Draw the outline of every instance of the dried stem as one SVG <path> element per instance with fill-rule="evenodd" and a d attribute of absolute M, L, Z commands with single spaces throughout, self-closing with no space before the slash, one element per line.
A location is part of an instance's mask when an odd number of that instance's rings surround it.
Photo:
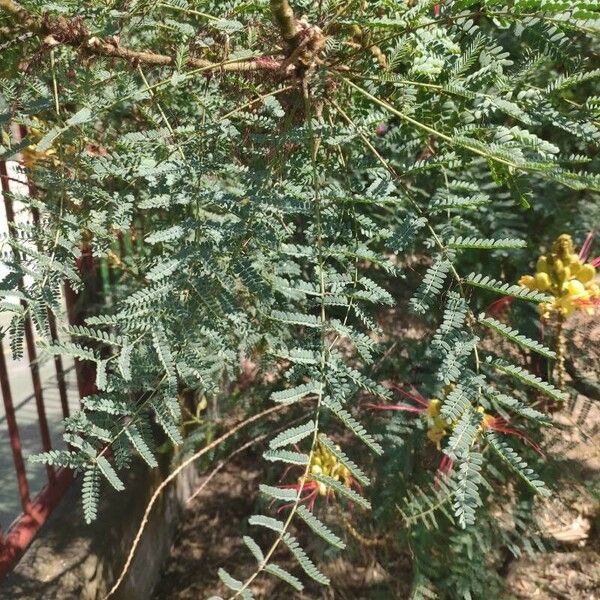
<path fill-rule="evenodd" d="M 61 16 L 54 18 L 47 17 L 43 18 L 33 15 L 11 0 L 0 0 L 0 10 L 5 12 L 14 17 L 14 26 L 16 30 L 25 30 L 43 38 L 44 43 L 50 47 L 61 44 L 71 46 L 82 52 L 89 54 L 117 58 L 137 64 L 141 63 L 153 66 L 170 66 L 175 64 L 176 60 L 174 56 L 134 50 L 121 46 L 113 40 L 109 41 L 90 35 L 82 20 L 77 17 L 69 19 Z M 272 55 L 245 60 L 215 63 L 208 60 L 191 57 L 187 63 L 188 67 L 242 72 L 253 71 L 279 71 L 282 62 Z"/>
<path fill-rule="evenodd" d="M 224 434 L 186 459 L 166 478 L 162 481 L 153 494 L 148 504 L 124 565 L 117 580 L 103 600 L 107 600 L 112 597 L 122 583 L 134 557 L 135 553 L 147 524 L 149 516 L 155 503 L 161 494 L 170 483 L 188 466 L 205 454 L 225 441 L 250 424 L 287 407 L 287 405 L 276 405 L 257 414 L 243 421 L 230 429 Z"/>
<path fill-rule="evenodd" d="M 559 311 L 557 319 L 556 340 L 556 358 L 557 380 L 557 386 L 559 390 L 564 390 L 565 384 L 565 361 L 566 343 L 564 331 L 564 323 L 565 319 L 563 314 Z"/>

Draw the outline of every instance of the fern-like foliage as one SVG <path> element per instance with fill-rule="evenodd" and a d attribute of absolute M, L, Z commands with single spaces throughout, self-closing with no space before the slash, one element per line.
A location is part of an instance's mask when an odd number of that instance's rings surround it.
<path fill-rule="evenodd" d="M 8 1 L 0 8 L 0 48 L 4 48 L 0 94 L 0 160 L 17 160 L 34 193 L 13 188 L 6 197 L 40 221 L 13 223 L 0 248 L 6 270 L 0 289 L 12 354 L 21 358 L 25 333 L 30 324 L 44 356 L 70 357 L 96 366 L 95 392 L 82 399 L 82 410 L 64 423 L 69 450 L 52 450 L 33 459 L 82 473 L 84 518 L 96 519 L 102 484 L 121 490 L 133 454 L 155 468 L 159 447 L 181 444 L 199 399 L 211 398 L 211 414 L 255 414 L 269 406 L 280 406 L 284 425 L 265 424 L 269 475 L 259 490 L 273 502 L 272 513 L 250 516 L 249 524 L 267 530 L 269 546 L 263 547 L 247 534 L 244 543 L 256 566 L 244 579 L 232 564 L 218 573 L 232 597 L 251 598 L 255 578 L 266 573 L 301 591 L 305 577 L 326 585 L 329 581 L 292 531 L 300 527 L 339 551 L 347 543 L 320 511 L 324 499 L 385 515 L 398 512 L 413 536 L 425 529 L 431 541 L 442 531 L 457 558 L 447 579 L 431 574 L 417 552 L 413 598 L 432 598 L 437 585 L 457 597 L 485 597 L 473 581 L 481 563 L 464 559 L 469 544 L 485 548 L 495 530 L 474 539 L 473 525 L 490 505 L 489 490 L 501 463 L 537 492 L 546 493 L 528 458 L 523 458 L 508 444 L 509 428 L 491 430 L 489 424 L 511 415 L 530 432 L 549 423 L 528 392 L 565 400 L 562 391 L 506 357 L 483 358 L 482 327 L 547 360 L 556 355 L 525 330 L 479 314 L 495 294 L 538 304 L 552 298 L 518 285 L 511 261 L 524 261 L 529 220 L 548 219 L 558 194 L 598 192 L 598 73 L 582 57 L 599 32 L 597 3 L 517 0 L 506 7 L 497 1 L 411 2 L 198 0 L 193 2 L 126 3 L 119 8 L 26 0 L 18 10 Z M 394 401 L 386 382 L 413 384 L 441 406 L 436 416 L 424 404 L 392 417 L 378 433 L 361 406 Z M 314 468 L 319 448 L 324 448 L 358 485 L 384 485 L 382 507 L 370 490 Z M 68 326 L 62 298 L 65 284 L 78 294 L 89 312 Z M 233 382 L 251 372 L 269 381 L 268 391 L 241 393 Z M 294 574 L 273 561 L 283 549 L 298 563 Z M 388 350 L 381 348 L 391 336 L 406 337 L 416 323 L 434 333 L 391 341 Z M 431 479 L 441 453 L 445 468 L 437 486 Z M 408 486 L 401 478 L 417 471 L 427 464 Z M 393 463 L 405 453 L 410 465 Z"/>

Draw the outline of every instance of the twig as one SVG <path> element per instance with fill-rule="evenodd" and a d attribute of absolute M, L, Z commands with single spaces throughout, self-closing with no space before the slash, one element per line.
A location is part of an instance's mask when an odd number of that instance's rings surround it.
<path fill-rule="evenodd" d="M 0 10 L 8 13 L 14 17 L 15 28 L 24 29 L 43 38 L 44 43 L 50 47 L 62 44 L 70 46 L 80 51 L 96 55 L 123 59 L 136 64 L 141 63 L 154 66 L 169 66 L 177 64 L 175 57 L 146 51 L 138 51 L 123 47 L 112 41 L 107 41 L 90 35 L 82 19 L 78 17 L 69 19 L 62 16 L 54 18 L 45 17 L 43 18 L 33 15 L 11 0 L 0 0 Z M 281 66 L 281 60 L 271 56 L 265 56 L 242 60 L 228 62 L 224 64 L 220 62 L 215 63 L 205 59 L 191 58 L 186 62 L 189 67 L 241 72 L 266 71 L 278 71 Z"/>
<path fill-rule="evenodd" d="M 294 425 L 295 423 L 304 419 L 305 415 L 286 423 L 284 426 L 255 437 L 245 443 L 233 451 L 225 458 L 219 461 L 212 471 L 208 474 L 204 480 L 191 496 L 187 499 L 186 504 L 191 503 L 217 474 L 236 456 L 251 446 L 260 442 L 267 437 L 274 436 L 278 433 Z"/>
<path fill-rule="evenodd" d="M 243 421 L 215 440 L 186 459 L 167 477 L 162 481 L 153 494 L 146 508 L 139 527 L 129 552 L 125 563 L 117 580 L 103 600 L 107 600 L 112 597 L 122 583 L 134 557 L 135 553 L 147 524 L 149 516 L 155 503 L 163 491 L 178 475 L 183 470 L 199 458 L 234 435 L 239 431 L 252 423 L 287 407 L 287 405 L 276 405 L 257 414 Z"/>

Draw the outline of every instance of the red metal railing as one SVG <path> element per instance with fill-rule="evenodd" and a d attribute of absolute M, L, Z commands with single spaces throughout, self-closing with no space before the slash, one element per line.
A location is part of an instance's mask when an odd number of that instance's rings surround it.
<path fill-rule="evenodd" d="M 28 478 L 23 455 L 23 439 L 19 430 L 19 419 L 14 401 L 10 372 L 7 363 L 3 341 L 0 337 L 0 388 L 2 396 L 16 488 L 22 512 L 3 533 L 0 522 L 0 579 L 11 569 L 23 553 L 73 480 L 72 473 L 64 469 L 55 470 L 51 465 L 46 468 L 46 481 L 40 492 L 32 499 L 31 482 Z M 86 296 L 80 296 L 68 284 L 64 289 L 66 309 L 66 319 L 71 326 L 84 324 L 85 313 L 89 306 L 105 302 L 111 294 L 111 281 L 119 269 L 114 267 L 107 258 L 100 260 L 94 258 L 91 245 L 82 241 L 81 254 L 76 265 L 86 283 Z M 47 407 L 43 393 L 49 389 L 43 387 L 38 364 L 32 320 L 27 316 L 24 332 L 41 446 L 38 450 L 48 451 L 52 449 L 52 437 L 46 412 Z M 6 162 L 0 161 L 0 182 L 9 236 L 16 237 L 15 214 L 11 193 L 19 186 L 24 186 L 30 196 L 38 195 L 38 190 L 20 175 L 10 174 Z M 140 253 L 144 227 L 141 218 L 139 224 L 126 235 L 119 233 L 114 240 L 114 254 L 119 261 L 128 255 Z M 74 365 L 77 387 L 75 403 L 87 395 L 95 393 L 95 364 L 75 359 Z M 55 356 L 53 360 L 62 417 L 67 418 L 70 412 L 68 391 L 66 383 L 66 371 L 60 356 Z M 54 341 L 58 341 L 58 329 L 54 313 L 48 312 L 49 333 Z M 34 209 L 28 215 L 34 226 L 41 226 L 39 213 Z M 0 437 L 0 456 L 8 452 L 8 448 L 4 448 Z M 22 280 L 16 283 L 20 290 L 24 290 L 26 282 Z M 26 131 L 22 129 L 16 132 L 18 137 L 23 138 Z"/>
<path fill-rule="evenodd" d="M 23 445 L 13 398 L 13 393 L 10 374 L 7 364 L 4 344 L 0 338 L 0 387 L 3 401 L 5 418 L 16 483 L 16 487 L 23 513 L 10 526 L 4 533 L 0 523 L 0 579 L 6 574 L 23 553 L 64 493 L 72 479 L 72 472 L 62 469 L 57 470 L 47 465 L 46 472 L 47 481 L 42 489 L 33 499 L 23 457 Z M 25 321 L 24 333 L 41 443 L 41 450 L 48 451 L 52 449 L 52 444 L 35 344 L 34 331 L 31 320 L 28 316 Z M 15 226 L 15 214 L 11 198 L 12 184 L 24 185 L 10 176 L 7 163 L 0 161 L 0 177 L 4 208 L 8 225 L 8 235 L 12 237 L 16 235 Z M 63 418 L 69 416 L 69 406 L 65 374 L 61 358 L 54 357 L 54 367 Z M 57 339 L 57 325 L 53 314 L 49 314 L 49 327 L 52 338 Z M 65 293 L 68 305 L 74 301 L 73 292 Z M 39 215 L 34 212 L 31 216 L 34 224 L 39 224 Z M 21 279 L 17 284 L 20 290 L 24 290 L 25 282 Z M 7 449 L 0 447 L 0 452 L 5 453 Z M 80 370 L 75 363 L 76 371 Z"/>

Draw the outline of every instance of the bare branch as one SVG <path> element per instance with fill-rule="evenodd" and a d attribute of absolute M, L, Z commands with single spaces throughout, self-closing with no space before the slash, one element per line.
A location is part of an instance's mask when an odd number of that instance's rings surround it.
<path fill-rule="evenodd" d="M 55 46 L 61 44 L 71 46 L 84 53 L 117 58 L 136 64 L 140 63 L 152 66 L 170 66 L 175 64 L 175 57 L 146 51 L 138 51 L 123 47 L 113 41 L 108 41 L 90 35 L 81 17 L 67 18 L 60 16 L 54 18 L 47 15 L 43 17 L 36 17 L 11 0 L 0 0 L 0 9 L 14 17 L 15 29 L 29 31 L 41 37 L 48 46 Z M 272 55 L 244 60 L 215 63 L 205 59 L 191 58 L 187 61 L 187 66 L 201 69 L 243 72 L 262 71 L 270 71 L 275 72 L 281 69 L 281 61 Z"/>

